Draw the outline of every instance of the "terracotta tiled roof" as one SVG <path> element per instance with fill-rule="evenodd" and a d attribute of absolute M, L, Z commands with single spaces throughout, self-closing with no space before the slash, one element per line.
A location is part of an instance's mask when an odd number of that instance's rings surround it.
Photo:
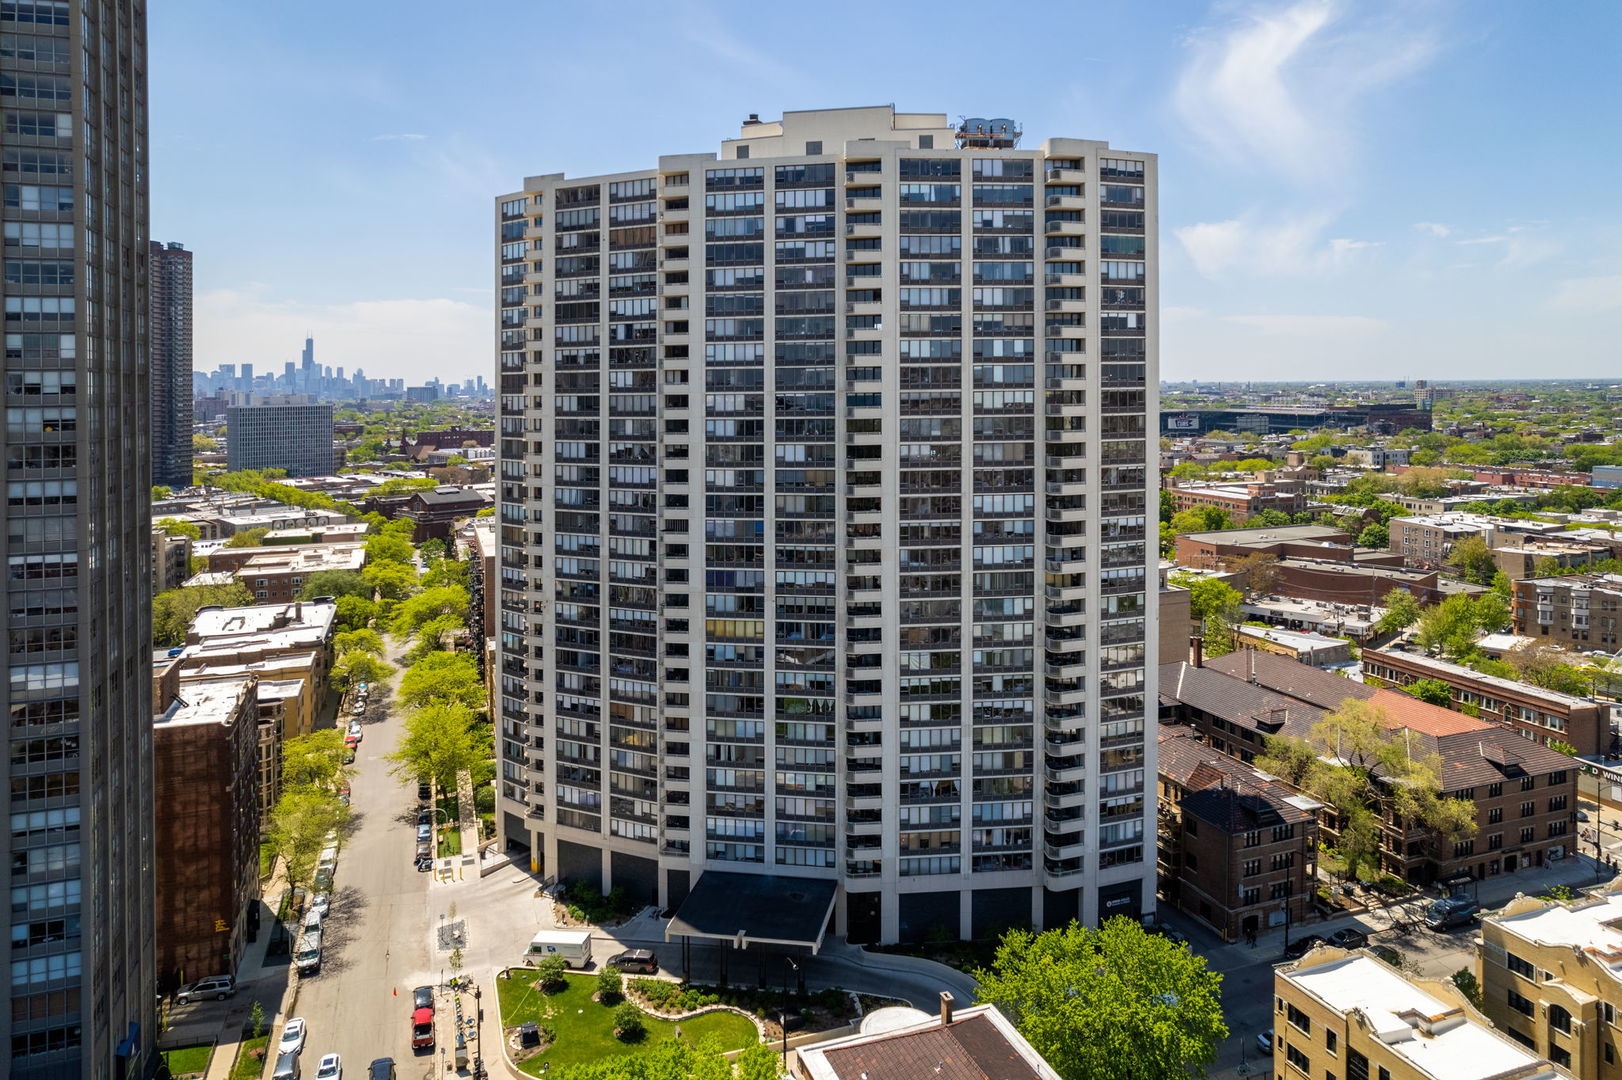
<path fill-rule="evenodd" d="M 1400 726 L 1434 736 L 1444 736 L 1496 728 L 1500 725 L 1422 701 L 1407 693 L 1382 688 L 1375 691 L 1370 703 L 1382 708 Z"/>

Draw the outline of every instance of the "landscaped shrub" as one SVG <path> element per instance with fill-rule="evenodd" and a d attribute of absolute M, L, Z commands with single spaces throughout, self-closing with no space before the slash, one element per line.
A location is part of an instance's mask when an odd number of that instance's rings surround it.
<path fill-rule="evenodd" d="M 553 992 L 563 988 L 566 984 L 567 961 L 561 956 L 554 954 L 543 957 L 536 964 L 536 984 L 543 992 Z"/>
<path fill-rule="evenodd" d="M 576 879 L 566 886 L 563 897 L 568 915 L 573 921 L 594 924 L 600 924 L 615 918 L 631 915 L 637 906 L 626 895 L 622 887 L 616 886 L 605 896 L 585 880 Z"/>
<path fill-rule="evenodd" d="M 633 1004 L 627 1001 L 616 1006 L 613 1013 L 613 1023 L 617 1036 L 626 1042 L 640 1038 L 645 1032 L 642 1012 Z"/>
<path fill-rule="evenodd" d="M 634 991 L 658 1011 L 667 1013 L 684 1012 L 720 1003 L 720 998 L 714 994 L 707 994 L 685 985 L 657 979 L 634 979 L 629 986 Z"/>
<path fill-rule="evenodd" d="M 623 997 L 623 980 L 620 971 L 612 966 L 606 966 L 599 973 L 597 977 L 597 998 L 600 1003 L 606 1005 L 613 1004 Z"/>

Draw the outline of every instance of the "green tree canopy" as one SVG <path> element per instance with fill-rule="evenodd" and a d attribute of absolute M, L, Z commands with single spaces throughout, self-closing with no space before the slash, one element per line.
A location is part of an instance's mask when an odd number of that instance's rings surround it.
<path fill-rule="evenodd" d="M 1454 659 L 1465 659 L 1476 651 L 1475 640 L 1483 634 L 1501 632 L 1509 627 L 1511 620 L 1509 606 L 1502 596 L 1494 592 L 1477 597 L 1461 594 L 1452 595 L 1441 603 L 1425 608 L 1418 621 L 1414 638 L 1421 648 L 1438 651 Z"/>
<path fill-rule="evenodd" d="M 417 589 L 417 575 L 409 564 L 391 561 L 380 561 L 365 566 L 362 572 L 366 581 L 375 588 L 378 594 L 389 600 L 402 600 L 411 595 Z"/>
<path fill-rule="evenodd" d="M 1421 618 L 1421 607 L 1412 593 L 1402 588 L 1393 588 L 1384 597 L 1382 601 L 1384 612 L 1374 626 L 1378 633 L 1392 633 L 1412 625 Z"/>
<path fill-rule="evenodd" d="M 554 1070 L 554 1080 L 734 1080 L 733 1064 L 723 1053 L 716 1041 L 705 1039 L 696 1046 L 685 1040 L 662 1041 L 638 1048 L 634 1053 L 597 1059 L 587 1063 Z M 775 1080 L 778 1074 L 776 1052 L 757 1042 L 737 1058 L 737 1080 Z"/>
<path fill-rule="evenodd" d="M 331 791 L 346 771 L 343 761 L 345 752 L 343 732 L 337 729 L 322 729 L 284 740 L 282 744 L 282 777 L 284 790 L 299 788 L 316 788 Z"/>
<path fill-rule="evenodd" d="M 996 1005 L 1064 1080 L 1152 1080 L 1205 1075 L 1228 1029 L 1223 1020 L 1220 996 L 1221 975 L 1208 969 L 1204 958 L 1162 936 L 1151 934 L 1133 920 L 1116 916 L 1096 930 L 1075 924 L 1037 934 L 1020 929 L 1007 932 L 999 945 L 991 967 L 973 973 L 979 983 L 978 1000 Z"/>
<path fill-rule="evenodd" d="M 442 616 L 453 615 L 465 623 L 470 601 L 467 589 L 457 586 L 440 586 L 429 588 L 401 602 L 392 615 L 390 625 L 391 632 L 400 637 L 413 638 L 430 622 Z"/>
<path fill-rule="evenodd" d="M 232 607 L 253 605 L 253 595 L 239 581 L 224 585 L 205 585 L 177 588 L 158 593 L 152 605 L 153 642 L 160 647 L 172 647 L 184 644 L 191 622 L 199 608 L 214 605 Z"/>
<path fill-rule="evenodd" d="M 183 536 L 195 541 L 201 539 L 202 531 L 200 527 L 194 523 L 179 520 L 172 518 L 165 518 L 155 522 L 155 527 L 160 529 L 170 536 Z"/>
<path fill-rule="evenodd" d="M 472 657 L 461 654 L 439 652 L 430 654 L 411 666 L 402 677 L 397 697 L 405 708 L 418 708 L 437 702 L 460 704 L 470 709 L 481 709 L 485 702 L 484 687 Z"/>
<path fill-rule="evenodd" d="M 283 863 L 289 885 L 307 885 L 312 879 L 318 857 L 328 834 L 343 827 L 350 820 L 349 808 L 338 799 L 335 793 L 312 787 L 286 789 L 271 811 L 265 837 Z"/>
<path fill-rule="evenodd" d="M 342 692 L 359 683 L 365 683 L 374 688 L 379 688 L 393 676 L 395 669 L 376 654 L 361 650 L 354 650 L 340 656 L 334 663 L 329 673 L 329 677 L 334 687 Z"/>
<path fill-rule="evenodd" d="M 267 528 L 253 528 L 237 532 L 227 539 L 222 546 L 226 548 L 237 548 L 262 546 L 265 537 L 271 530 Z"/>
<path fill-rule="evenodd" d="M 1471 534 L 1456 542 L 1447 557 L 1447 564 L 1456 567 L 1466 581 L 1483 586 L 1490 585 L 1498 569 L 1485 539 L 1481 534 Z"/>
<path fill-rule="evenodd" d="M 1450 707 L 1452 702 L 1452 692 L 1448 684 L 1438 679 L 1420 679 L 1403 687 L 1404 692 L 1422 701 L 1443 707 Z"/>
<path fill-rule="evenodd" d="M 365 549 L 365 557 L 368 564 L 389 562 L 403 564 L 409 567 L 413 564 L 414 549 L 409 541 L 389 531 L 368 537 Z"/>
<path fill-rule="evenodd" d="M 359 570 L 322 570 L 307 576 L 299 594 L 299 598 L 307 600 L 320 596 L 346 597 L 351 596 L 370 600 L 374 593 L 373 587 Z"/>
<path fill-rule="evenodd" d="M 336 626 L 341 629 L 360 629 L 368 626 L 376 614 L 376 606 L 370 599 L 354 596 L 339 596 L 336 601 Z"/>
<path fill-rule="evenodd" d="M 489 758 L 491 751 L 491 736 L 489 726 L 476 721 L 476 715 L 471 708 L 457 702 L 435 702 L 416 709 L 408 715 L 398 749 L 386 756 L 393 774 L 408 778 L 429 777 L 441 788 L 455 790 L 460 771 L 472 771 L 477 764 Z"/>
<path fill-rule="evenodd" d="M 1389 545 L 1389 530 L 1387 525 L 1379 523 L 1371 523 L 1363 528 L 1361 532 L 1357 534 L 1357 543 L 1360 547 L 1383 549 Z"/>
<path fill-rule="evenodd" d="M 336 655 L 340 656 L 353 651 L 360 651 L 382 656 L 385 649 L 383 638 L 377 631 L 369 629 L 360 629 L 340 632 L 334 636 L 333 643 Z"/>

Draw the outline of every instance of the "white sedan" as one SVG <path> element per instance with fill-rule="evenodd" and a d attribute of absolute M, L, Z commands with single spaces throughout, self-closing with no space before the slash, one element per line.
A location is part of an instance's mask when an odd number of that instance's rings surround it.
<path fill-rule="evenodd" d="M 277 1048 L 277 1055 L 288 1053 L 299 1054 L 302 1050 L 306 1041 L 307 1031 L 306 1021 L 302 1018 L 295 1017 L 289 1019 L 285 1024 Z"/>
<path fill-rule="evenodd" d="M 340 1055 L 333 1053 L 322 1056 L 315 1075 L 315 1080 L 342 1080 L 342 1069 Z"/>

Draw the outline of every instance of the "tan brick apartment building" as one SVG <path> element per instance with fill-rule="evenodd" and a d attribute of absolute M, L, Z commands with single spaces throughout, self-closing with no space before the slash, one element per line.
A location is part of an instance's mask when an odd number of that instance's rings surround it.
<path fill-rule="evenodd" d="M 1456 985 L 1440 980 L 1411 979 L 1367 953 L 1320 947 L 1295 963 L 1275 969 L 1273 1074 L 1290 1080 L 1554 1080 L 1571 1075 L 1494 1028 L 1487 1017 L 1470 1005 Z"/>
<path fill-rule="evenodd" d="M 1326 549 L 1337 546 L 1352 547 L 1353 537 L 1339 528 L 1312 525 L 1300 525 L 1187 533 L 1176 537 L 1176 561 L 1183 567 L 1203 569 L 1225 569 L 1234 561 L 1255 553 L 1270 554 L 1281 558 L 1286 556 L 1325 557 Z"/>
<path fill-rule="evenodd" d="M 1560 693 L 1510 679 L 1481 674 L 1469 668 L 1418 653 L 1395 649 L 1365 650 L 1362 657 L 1363 676 L 1371 685 L 1399 689 L 1424 678 L 1446 682 L 1453 694 L 1451 708 L 1462 712 L 1467 708 L 1477 710 L 1482 718 L 1507 724 L 1524 737 L 1548 745 L 1557 741 L 1571 744 L 1583 757 L 1605 753 L 1611 748 L 1610 707 L 1598 701 Z"/>
<path fill-rule="evenodd" d="M 1164 901 L 1209 924 L 1229 942 L 1289 922 L 1298 925 L 1311 918 L 1312 884 L 1316 881 L 1319 803 L 1203 743 L 1192 728 L 1162 727 L 1159 737 L 1159 888 Z"/>
<path fill-rule="evenodd" d="M 1520 896 L 1497 913 L 1483 918 L 1474 969 L 1484 994 L 1487 1015 L 1512 1038 L 1535 1052 L 1543 1053 L 1584 1080 L 1615 1080 L 1622 1075 L 1622 929 L 1622 890 L 1615 881 L 1599 895 L 1563 902 Z"/>
<path fill-rule="evenodd" d="M 1622 574 L 1574 574 L 1566 576 L 1527 579 L 1514 583 L 1514 628 L 1516 633 L 1587 651 L 1615 652 L 1619 647 L 1619 626 L 1622 622 Z"/>
<path fill-rule="evenodd" d="M 155 883 L 157 903 L 157 972 L 161 988 L 208 975 L 233 972 L 251 935 L 250 906 L 259 894 L 259 837 L 260 815 L 256 680 L 251 677 L 187 684 L 154 715 L 153 734 L 155 817 Z"/>
<path fill-rule="evenodd" d="M 1371 687 L 1271 654 L 1249 651 L 1238 658 L 1235 675 L 1208 665 L 1167 664 L 1161 670 L 1162 721 L 1191 725 L 1216 748 L 1247 762 L 1262 751 L 1267 734 L 1305 738 L 1318 718 L 1351 696 L 1380 706 L 1410 742 L 1414 753 L 1440 758 L 1442 791 L 1475 803 L 1477 835 L 1444 851 L 1435 836 L 1387 815 L 1383 823 L 1381 869 L 1423 886 L 1464 873 L 1480 879 L 1563 858 L 1574 849 L 1571 824 L 1576 806 L 1577 776 L 1570 757 L 1525 739 L 1506 726 L 1433 706 L 1400 692 Z M 1335 832 L 1338 824 L 1331 809 L 1319 821 L 1325 832 Z"/>
<path fill-rule="evenodd" d="M 1507 536 L 1535 536 L 1559 534 L 1565 527 L 1561 525 L 1525 519 L 1504 518 L 1461 512 L 1443 513 L 1392 518 L 1388 523 L 1388 550 L 1403 556 L 1410 566 L 1434 568 L 1444 565 L 1455 544 L 1472 535 L 1481 535 L 1490 548 L 1497 545 Z"/>

